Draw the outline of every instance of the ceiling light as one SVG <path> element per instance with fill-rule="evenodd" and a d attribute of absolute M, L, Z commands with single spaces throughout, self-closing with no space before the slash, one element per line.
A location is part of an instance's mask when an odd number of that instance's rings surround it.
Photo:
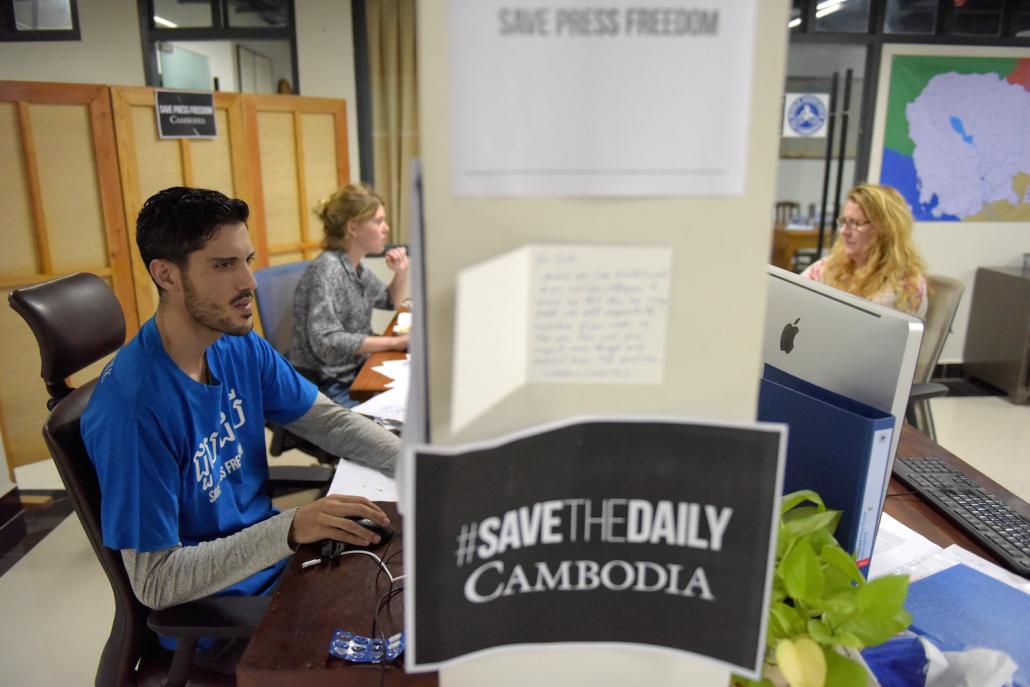
<path fill-rule="evenodd" d="M 155 24 L 167 28 L 178 28 L 178 25 L 175 23 L 157 15 L 153 15 L 153 20 Z"/>
<path fill-rule="evenodd" d="M 826 16 L 839 10 L 843 8 L 843 3 L 839 3 L 834 5 L 830 5 L 822 9 L 818 10 L 815 15 L 817 19 Z"/>

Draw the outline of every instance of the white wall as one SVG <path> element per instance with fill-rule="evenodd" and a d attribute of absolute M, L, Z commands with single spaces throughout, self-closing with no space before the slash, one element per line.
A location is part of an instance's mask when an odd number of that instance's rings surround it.
<path fill-rule="evenodd" d="M 78 3 L 81 41 L 9 42 L 0 42 L 0 80 L 16 80 L 105 84 L 112 85 L 144 85 L 145 81 L 136 3 L 125 0 L 90 0 Z"/>
<path fill-rule="evenodd" d="M 298 41 L 298 67 L 302 95 L 345 99 L 347 103 L 347 123 L 349 135 L 350 176 L 352 181 L 359 178 L 359 167 L 356 104 L 356 87 L 352 25 L 350 3 L 337 0 L 305 0 L 295 3 L 295 18 Z"/>
<path fill-rule="evenodd" d="M 1021 266 L 1023 252 L 1030 252 L 1030 222 L 921 222 L 916 224 L 914 234 L 917 247 L 926 261 L 929 272 L 949 276 L 965 283 L 966 289 L 956 315 L 952 333 L 948 339 L 939 359 L 940 363 L 961 362 L 968 324 L 970 300 L 976 269 L 982 266 Z M 869 181 L 878 181 L 881 166 L 891 62 L 895 54 L 945 54 L 949 55 L 1030 58 L 1030 48 L 1005 48 L 958 46 L 885 45 L 882 59 L 870 158 Z"/>
<path fill-rule="evenodd" d="M 822 198 L 822 189 L 824 170 L 824 159 L 794 158 L 780 158 L 778 166 L 776 201 L 795 201 L 800 203 L 802 215 L 807 215 L 809 203 L 815 203 L 815 213 L 818 213 Z M 841 196 L 844 197 L 849 189 L 854 185 L 854 173 L 855 161 L 851 159 L 844 159 L 841 189 Z M 827 198 L 827 213 L 833 213 L 833 193 L 836 181 L 837 167 L 835 162 L 831 164 L 830 185 Z"/>
<path fill-rule="evenodd" d="M 939 359 L 940 363 L 961 362 L 968 325 L 972 291 L 977 267 L 1022 267 L 1022 253 L 1030 251 L 1030 223 L 921 222 L 916 224 L 914 232 L 916 244 L 927 263 L 929 272 L 950 276 L 967 284 L 951 332 Z"/>

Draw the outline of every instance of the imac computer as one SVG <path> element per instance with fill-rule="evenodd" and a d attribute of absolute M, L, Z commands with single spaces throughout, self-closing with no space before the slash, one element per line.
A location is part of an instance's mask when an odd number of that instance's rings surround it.
<path fill-rule="evenodd" d="M 763 336 L 763 362 L 801 379 L 893 415 L 896 423 L 890 454 L 892 462 L 900 436 L 923 331 L 923 323 L 919 319 L 873 303 L 773 266 L 768 266 L 768 281 L 766 323 Z"/>
<path fill-rule="evenodd" d="M 892 415 L 895 421 L 879 507 L 881 511 L 901 432 L 923 331 L 923 323 L 918 319 L 769 265 L 766 322 L 763 337 L 763 362 L 805 381 Z"/>

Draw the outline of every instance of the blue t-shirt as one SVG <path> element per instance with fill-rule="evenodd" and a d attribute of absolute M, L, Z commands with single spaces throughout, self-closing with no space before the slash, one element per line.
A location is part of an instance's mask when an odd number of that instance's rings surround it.
<path fill-rule="evenodd" d="M 102 495 L 101 518 L 104 545 L 113 549 L 133 549 L 144 552 L 191 545 L 231 535 L 276 513 L 266 490 L 268 473 L 263 422 L 266 417 L 282 425 L 297 419 L 312 406 L 318 390 L 300 375 L 265 340 L 253 333 L 243 336 L 222 336 L 206 352 L 211 384 L 206 385 L 189 378 L 166 353 L 154 319 L 150 319 L 104 369 L 82 419 L 81 433 L 96 468 Z M 219 593 L 250 595 L 265 593 L 286 563 L 286 559 Z"/>

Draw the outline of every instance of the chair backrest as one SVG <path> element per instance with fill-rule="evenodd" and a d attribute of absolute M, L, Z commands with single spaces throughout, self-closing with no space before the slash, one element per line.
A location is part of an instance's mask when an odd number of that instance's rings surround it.
<path fill-rule="evenodd" d="M 800 203 L 793 201 L 779 201 L 774 204 L 775 212 L 775 223 L 785 225 L 790 221 L 791 216 L 800 210 Z"/>
<path fill-rule="evenodd" d="M 294 294 L 297 284 L 310 261 L 302 261 L 257 270 L 254 274 L 257 285 L 256 289 L 258 310 L 265 336 L 274 348 L 285 355 L 289 350 L 292 343 L 293 312 Z"/>
<path fill-rule="evenodd" d="M 41 376 L 51 396 L 48 406 L 51 410 L 58 401 L 72 391 L 65 382 L 68 377 L 119 348 L 125 341 L 125 323 L 121 308 L 109 286 L 96 275 L 79 273 L 13 291 L 9 295 L 9 303 L 29 325 L 38 343 L 41 357 Z"/>
<path fill-rule="evenodd" d="M 115 615 L 110 634 L 102 654 L 96 677 L 96 685 L 124 685 L 134 683 L 134 667 L 142 655 L 155 647 L 156 641 L 145 625 L 146 610 L 134 596 L 119 552 L 103 546 L 100 513 L 101 494 L 95 469 L 80 434 L 80 418 L 90 399 L 96 379 L 72 391 L 65 383 L 65 378 L 117 350 L 125 340 L 125 322 L 119 303 L 107 283 L 93 274 L 77 274 L 10 292 L 9 303 L 27 322 L 35 335 L 40 349 L 43 379 L 52 397 L 48 405 L 53 409 L 43 428 L 44 438 L 85 532 L 111 584 L 115 602 Z"/>
<path fill-rule="evenodd" d="M 914 375 L 914 383 L 924 383 L 929 381 L 951 328 L 960 300 L 965 288 L 963 283 L 955 279 L 940 275 L 926 275 L 928 298 L 928 305 L 923 335 Z"/>

